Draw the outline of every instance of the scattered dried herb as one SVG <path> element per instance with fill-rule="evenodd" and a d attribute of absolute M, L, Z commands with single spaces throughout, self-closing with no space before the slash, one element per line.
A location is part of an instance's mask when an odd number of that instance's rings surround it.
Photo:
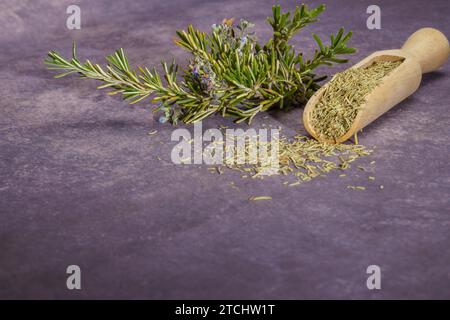
<path fill-rule="evenodd" d="M 297 135 L 289 139 L 283 136 L 278 139 L 278 170 L 274 171 L 271 163 L 259 161 L 255 163 L 251 163 L 247 162 L 239 164 L 237 157 L 237 151 L 236 147 L 229 149 L 230 153 L 235 157 L 232 162 L 227 162 L 224 166 L 230 169 L 239 171 L 243 173 L 242 178 L 250 177 L 263 179 L 266 175 L 284 175 L 296 179 L 285 183 L 290 186 L 297 186 L 304 182 L 326 174 L 335 170 L 344 170 L 350 168 L 350 163 L 364 156 L 370 155 L 372 151 L 362 145 L 348 144 L 327 144 L 307 137 L 302 135 Z M 256 143 L 256 148 L 267 148 L 268 152 L 271 153 L 271 142 L 260 142 L 259 139 L 253 139 L 251 143 Z M 245 159 L 249 159 L 251 152 L 255 146 L 246 141 L 244 152 Z"/>
<path fill-rule="evenodd" d="M 272 197 L 270 196 L 253 196 L 249 197 L 249 200 L 252 201 L 269 200 L 272 200 Z"/>
<path fill-rule="evenodd" d="M 348 189 L 357 190 L 366 190 L 366 187 L 362 186 L 347 186 Z"/>

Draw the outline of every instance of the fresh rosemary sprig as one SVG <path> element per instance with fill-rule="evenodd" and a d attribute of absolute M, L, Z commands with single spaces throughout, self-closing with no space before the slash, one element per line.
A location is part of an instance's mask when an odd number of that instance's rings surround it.
<path fill-rule="evenodd" d="M 275 107 L 282 108 L 286 105 L 294 105 L 303 103 L 319 88 L 319 84 L 325 77 L 316 75 L 313 70 L 321 65 L 331 65 L 348 61 L 336 57 L 340 55 L 354 53 L 355 49 L 345 45 L 351 36 L 351 31 L 345 34 L 342 27 L 336 35 L 331 35 L 329 45 L 325 46 L 317 35 L 312 35 L 319 46 L 311 59 L 304 59 L 303 53 L 297 53 L 289 41 L 297 32 L 307 25 L 317 21 L 317 16 L 326 8 L 323 4 L 311 10 L 305 5 L 296 8 L 292 16 L 290 12 L 282 13 L 278 4 L 272 7 L 273 16 L 267 19 L 273 30 L 273 37 L 263 46 L 259 44 L 254 34 L 248 30 L 254 26 L 243 19 L 235 26 L 232 19 L 225 19 L 221 24 L 212 26 L 212 32 L 208 34 L 196 29 L 191 25 L 184 31 L 177 31 L 178 39 L 174 42 L 193 54 L 187 69 L 178 74 L 178 66 L 174 61 L 170 64 L 162 62 L 163 74 L 162 78 L 155 69 L 142 68 L 132 69 L 122 48 L 107 57 L 108 65 L 104 68 L 87 60 L 82 63 L 77 57 L 74 43 L 72 59 L 66 59 L 54 51 L 50 51 L 45 62 L 50 68 L 65 71 L 55 77 L 61 77 L 75 72 L 82 77 L 95 79 L 105 82 L 97 88 L 112 88 L 111 94 L 121 93 L 126 100 L 135 103 L 148 97 L 152 97 L 152 102 L 159 103 L 158 109 L 164 110 L 166 118 L 173 122 L 193 123 L 216 113 L 235 118 L 236 122 L 246 121 L 250 122 L 257 113 Z"/>

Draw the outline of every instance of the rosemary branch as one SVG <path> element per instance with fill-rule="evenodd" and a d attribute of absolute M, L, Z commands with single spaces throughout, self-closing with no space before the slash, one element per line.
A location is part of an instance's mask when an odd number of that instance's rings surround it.
<path fill-rule="evenodd" d="M 55 77 L 61 77 L 74 73 L 84 78 L 96 79 L 104 83 L 97 88 L 109 88 L 114 89 L 108 94 L 120 94 L 132 104 L 149 97 L 153 103 L 158 103 L 157 110 L 163 110 L 167 119 L 174 123 L 178 122 L 191 123 L 201 120 L 215 113 L 235 118 L 236 122 L 246 121 L 250 122 L 256 114 L 274 107 L 282 108 L 286 105 L 298 105 L 305 102 L 319 87 L 318 83 L 326 77 L 316 75 L 313 71 L 317 66 L 348 62 L 344 59 L 337 59 L 339 55 L 355 53 L 355 49 L 345 45 L 351 36 L 351 31 L 345 34 L 342 28 L 334 35 L 330 35 L 330 45 L 324 45 L 318 35 L 312 35 L 318 46 L 311 59 L 305 60 L 302 53 L 297 53 L 289 41 L 297 32 L 306 26 L 317 21 L 317 16 L 326 8 L 323 4 L 311 10 L 305 5 L 296 8 L 292 16 L 290 12 L 282 13 L 278 4 L 272 7 L 273 16 L 267 19 L 273 30 L 273 37 L 263 46 L 258 43 L 255 34 L 249 31 L 254 25 L 242 19 L 236 26 L 233 19 L 225 19 L 221 24 L 212 26 L 212 32 L 208 34 L 196 29 L 191 25 L 184 31 L 177 31 L 178 38 L 175 43 L 190 52 L 192 56 L 187 69 L 178 74 L 179 64 L 162 62 L 163 71 L 162 78 L 156 70 L 141 67 L 132 69 L 122 48 L 106 58 L 108 62 L 107 66 L 103 67 L 88 60 L 81 62 L 77 57 L 75 43 L 73 46 L 71 59 L 65 59 L 58 52 L 50 51 L 45 62 L 49 68 L 64 71 Z"/>

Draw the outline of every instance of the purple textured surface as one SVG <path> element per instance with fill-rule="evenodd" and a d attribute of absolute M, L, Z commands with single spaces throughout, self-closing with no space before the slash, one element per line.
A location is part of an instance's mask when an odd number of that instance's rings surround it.
<path fill-rule="evenodd" d="M 80 57 L 104 63 L 104 56 L 119 47 L 125 48 L 133 65 L 154 65 L 175 55 L 181 62 L 187 55 L 171 42 L 175 30 L 192 23 L 204 30 L 225 17 L 243 17 L 255 22 L 261 39 L 267 39 L 270 30 L 265 21 L 273 1 L 105 1 L 77 1 L 82 11 L 82 30 L 69 31 L 66 27 L 66 8 L 72 1 L 3 1 L 0 6 L 0 298 L 289 298 L 450 298 L 450 201 L 450 163 L 449 63 L 440 71 L 425 76 L 417 92 L 366 129 L 359 139 L 363 144 L 376 147 L 374 154 L 358 164 L 376 160 L 375 181 L 367 181 L 368 174 L 353 167 L 344 179 L 335 174 L 295 187 L 285 187 L 281 176 L 262 180 L 242 179 L 238 173 L 228 171 L 219 176 L 208 172 L 205 166 L 177 166 L 170 162 L 172 126 L 160 124 L 144 103 L 131 107 L 95 88 L 98 83 L 73 77 L 55 80 L 42 63 L 47 51 L 55 49 L 69 56 L 72 39 L 78 41 Z M 382 11 L 382 29 L 371 31 L 366 28 L 366 8 L 372 1 L 359 1 L 328 1 L 328 7 L 320 22 L 301 33 L 294 41 L 307 52 L 313 48 L 310 32 L 326 35 L 342 26 L 355 32 L 352 42 L 360 51 L 351 59 L 355 63 L 375 50 L 399 48 L 407 37 L 420 27 L 433 26 L 450 36 L 449 1 L 378 1 Z M 281 125 L 287 135 L 302 127 L 299 121 L 302 108 L 287 112 L 272 112 L 267 120 L 257 116 L 254 127 Z M 65 269 L 73 263 L 82 268 L 82 291 L 67 291 Z M 382 290 L 369 291 L 366 287 L 366 266 L 378 264 L 382 271 Z M 233 124 L 230 120 L 217 117 L 204 121 L 204 128 Z M 249 202 L 246 198 L 252 195 L 271 195 L 273 201 Z M 348 190 L 346 185 L 367 185 L 366 191 Z M 282 1 L 283 8 L 294 8 L 294 1 Z M 158 135 L 146 134 L 156 128 Z M 233 180 L 238 190 L 229 186 Z"/>

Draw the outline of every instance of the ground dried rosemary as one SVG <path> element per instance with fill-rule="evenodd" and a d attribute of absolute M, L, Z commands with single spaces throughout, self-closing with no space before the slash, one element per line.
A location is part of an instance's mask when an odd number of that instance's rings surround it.
<path fill-rule="evenodd" d="M 236 163 L 223 165 L 230 169 L 239 171 L 244 173 L 243 178 L 264 178 L 265 176 L 275 174 L 288 176 L 295 179 L 284 183 L 284 184 L 291 187 L 324 175 L 335 170 L 344 170 L 350 168 L 350 163 L 361 157 L 370 155 L 372 151 L 362 145 L 348 144 L 329 144 L 320 142 L 302 135 L 297 135 L 290 139 L 283 136 L 278 141 L 278 149 L 279 155 L 278 159 L 279 167 L 277 171 L 268 174 L 272 168 L 270 164 L 260 162 L 239 164 Z M 245 156 L 249 155 L 251 148 L 247 143 L 245 150 Z M 258 141 L 257 148 L 265 147 Z M 232 153 L 236 154 L 236 150 L 232 150 Z"/>
<path fill-rule="evenodd" d="M 335 140 L 348 132 L 364 102 L 366 97 L 374 88 L 380 84 L 383 78 L 400 65 L 403 61 L 377 61 L 366 67 L 354 68 L 338 73 L 333 77 L 319 101 L 311 113 L 311 123 L 316 133 L 322 138 L 329 140 Z"/>

